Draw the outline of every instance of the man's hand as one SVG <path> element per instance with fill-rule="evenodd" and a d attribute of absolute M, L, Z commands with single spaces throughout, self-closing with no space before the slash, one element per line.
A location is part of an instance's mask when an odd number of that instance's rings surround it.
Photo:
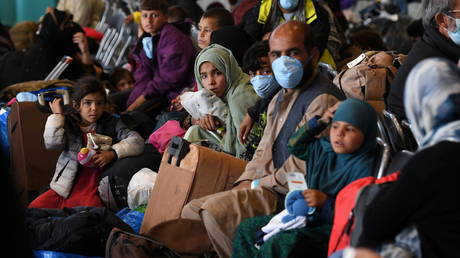
<path fill-rule="evenodd" d="M 199 123 L 200 126 L 204 129 L 212 131 L 216 130 L 218 128 L 219 122 L 214 116 L 208 114 L 200 118 Z"/>
<path fill-rule="evenodd" d="M 132 111 L 136 109 L 142 105 L 142 104 L 146 102 L 146 100 L 144 96 L 142 95 L 138 97 L 126 110 L 127 111 Z"/>
<path fill-rule="evenodd" d="M 100 167 L 103 167 L 107 165 L 111 162 L 116 159 L 116 155 L 114 151 L 101 151 L 94 155 L 92 159 L 95 164 Z"/>
<path fill-rule="evenodd" d="M 319 208 L 323 206 L 326 201 L 327 197 L 328 196 L 324 193 L 318 190 L 312 189 L 307 189 L 309 190 L 304 190 L 302 194 L 303 194 L 305 200 L 310 207 L 317 207 Z"/>
<path fill-rule="evenodd" d="M 239 190 L 247 188 L 250 189 L 251 187 L 251 182 L 253 181 L 246 180 L 248 181 L 243 181 L 239 183 L 239 184 L 232 188 L 232 190 Z"/>
<path fill-rule="evenodd" d="M 51 102 L 49 102 L 49 105 L 54 115 L 55 114 L 61 114 L 63 113 L 62 108 L 62 104 L 61 106 L 62 99 L 60 98 L 56 98 Z"/>
<path fill-rule="evenodd" d="M 240 132 L 239 139 L 242 144 L 245 144 L 248 136 L 249 136 L 250 133 L 254 123 L 252 119 L 249 115 L 250 114 L 246 114 L 242 121 L 240 125 Z"/>

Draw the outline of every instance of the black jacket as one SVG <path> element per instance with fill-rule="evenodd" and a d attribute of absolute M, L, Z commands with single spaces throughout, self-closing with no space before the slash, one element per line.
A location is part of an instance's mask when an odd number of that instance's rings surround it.
<path fill-rule="evenodd" d="M 444 141 L 419 152 L 411 158 L 402 170 L 399 178 L 391 187 L 386 189 L 375 198 L 365 213 L 363 224 L 363 231 L 358 244 L 359 247 L 375 248 L 385 242 L 394 240 L 394 237 L 406 227 L 415 224 L 421 241 L 422 257 L 438 258 L 436 257 L 458 257 L 458 244 L 460 240 L 460 208 L 458 202 L 458 191 L 460 184 L 458 173 L 460 162 L 458 155 L 460 144 Z"/>
<path fill-rule="evenodd" d="M 404 63 L 399 69 L 397 74 L 391 86 L 387 101 L 390 111 L 394 113 L 402 119 L 406 118 L 404 107 L 404 92 L 406 80 L 413 67 L 422 60 L 433 57 L 442 57 L 457 63 L 460 58 L 460 46 L 458 46 L 449 39 L 445 37 L 433 26 L 426 30 L 421 40 L 415 44 L 413 48 L 409 53 Z"/>

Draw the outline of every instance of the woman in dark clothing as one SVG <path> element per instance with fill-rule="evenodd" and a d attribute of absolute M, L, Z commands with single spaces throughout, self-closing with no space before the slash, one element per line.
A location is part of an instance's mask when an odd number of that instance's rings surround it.
<path fill-rule="evenodd" d="M 420 145 L 420 149 L 401 171 L 401 175 L 391 188 L 376 197 L 365 213 L 363 231 L 358 246 L 364 248 L 376 250 L 382 243 L 393 240 L 395 236 L 405 228 L 415 224 L 420 240 L 422 257 L 458 257 L 458 243 L 460 243 L 460 208 L 458 204 L 458 188 L 460 184 L 458 173 L 460 162 L 457 155 L 460 151 L 460 80 L 460 70 L 448 60 L 438 59 L 428 59 L 415 66 L 408 78 L 405 93 L 406 114 L 411 122 L 411 128 Z M 360 256 L 359 252 L 370 250 L 359 249 L 357 257 L 370 257 Z"/>
<path fill-rule="evenodd" d="M 0 57 L 0 87 L 4 87 L 15 83 L 34 80 L 43 80 L 46 76 L 58 63 L 63 56 L 74 56 L 81 51 L 80 45 L 85 45 L 86 39 L 82 33 L 82 28 L 77 24 L 73 22 L 71 14 L 54 9 L 51 9 L 44 17 L 39 29 L 36 43 L 25 52 L 21 52 L 11 51 Z M 73 80 L 77 79 L 87 74 L 94 73 L 94 68 L 90 59 L 91 64 L 86 65 L 78 60 L 74 60 L 65 71 L 61 77 Z M 79 33 L 78 40 L 79 44 L 73 42 L 78 39 L 73 35 Z M 89 57 L 89 52 L 85 54 L 81 57 Z"/>

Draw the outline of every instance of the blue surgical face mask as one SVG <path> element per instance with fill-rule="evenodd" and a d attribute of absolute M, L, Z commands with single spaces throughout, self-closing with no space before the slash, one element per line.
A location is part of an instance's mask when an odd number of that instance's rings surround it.
<path fill-rule="evenodd" d="M 279 86 L 272 75 L 257 75 L 251 79 L 251 84 L 252 84 L 255 91 L 260 97 L 265 98 L 272 96 L 279 88 Z"/>
<path fill-rule="evenodd" d="M 153 57 L 153 48 L 152 37 L 144 37 L 142 40 L 143 48 L 146 55 L 149 59 L 152 59 Z"/>
<path fill-rule="evenodd" d="M 272 62 L 272 70 L 275 78 L 279 85 L 284 88 L 288 88 L 288 89 L 297 87 L 301 81 L 304 73 L 302 63 L 297 59 L 292 57 L 286 56 L 281 56 Z"/>
<path fill-rule="evenodd" d="M 460 46 L 460 19 L 452 18 L 454 17 L 448 16 L 452 19 L 455 20 L 456 26 L 456 27 L 455 31 L 451 31 L 447 30 L 448 32 L 448 34 L 451 39 L 456 45 Z"/>
<path fill-rule="evenodd" d="M 279 0 L 279 3 L 282 8 L 287 10 L 291 10 L 297 7 L 299 2 L 299 0 Z"/>

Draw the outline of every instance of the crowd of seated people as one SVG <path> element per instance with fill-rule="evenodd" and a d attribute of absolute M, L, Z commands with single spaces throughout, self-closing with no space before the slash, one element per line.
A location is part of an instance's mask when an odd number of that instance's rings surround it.
<path fill-rule="evenodd" d="M 336 198 L 340 191 L 355 180 L 376 176 L 376 165 L 381 159 L 376 137 L 381 137 L 378 125 L 381 114 L 363 99 L 346 98 L 346 94 L 319 68 L 325 64 L 336 72 L 354 67 L 365 58 L 361 54 L 370 51 L 392 51 L 375 28 L 345 20 L 341 9 L 360 1 L 285 0 L 229 1 L 234 10 L 221 9 L 216 1 L 203 11 L 196 1 L 140 0 L 136 12 L 126 14 L 128 23 L 135 21 L 138 27 L 136 39 L 127 53 L 127 63 L 107 70 L 95 58 L 100 38 L 92 38 L 86 27 L 94 27 L 103 14 L 103 1 L 88 1 L 84 8 L 71 1 L 60 0 L 56 7 L 49 7 L 39 21 L 21 22 L 10 28 L 0 24 L 0 90 L 18 83 L 44 79 L 64 55 L 75 58 L 59 78 L 74 81 L 70 104 L 63 106 L 60 97 L 49 102 L 52 114 L 47 118 L 43 135 L 46 148 L 61 151 L 50 186 L 28 204 L 28 208 L 61 209 L 83 206 L 104 207 L 116 212 L 128 205 L 116 198 L 126 198 L 127 182 L 120 193 L 111 192 L 114 177 L 128 182 L 143 167 L 158 171 L 167 140 L 152 144 L 149 135 L 172 124 L 178 128 L 168 130 L 168 137 L 179 136 L 192 143 L 203 145 L 248 161 L 244 171 L 232 184 L 232 189 L 191 200 L 182 209 L 181 218 L 199 221 L 206 230 L 214 257 L 327 257 L 329 240 L 334 222 Z M 399 121 L 406 120 L 419 147 L 399 172 L 399 178 L 376 197 L 365 212 L 362 232 L 357 245 L 333 253 L 331 257 L 456 257 L 455 245 L 460 241 L 460 210 L 457 201 L 459 181 L 454 171 L 460 167 L 455 156 L 460 144 L 460 61 L 460 0 L 421 0 L 423 16 L 409 28 L 412 48 L 391 81 L 387 81 L 385 96 L 386 110 L 394 114 Z M 110 137 L 109 147 L 100 149 L 87 159 L 81 158 L 82 148 L 94 142 L 93 135 L 103 142 Z M 291 172 L 299 172 L 309 188 L 300 190 L 291 190 L 287 174 Z M 401 250 L 389 244 L 401 240 L 401 232 L 411 229 L 411 237 L 403 247 L 407 256 L 394 256 Z M 399 15 L 407 19 L 407 1 L 376 1 L 380 4 L 402 6 Z M 131 124 L 148 124 L 147 134 Z M 1 99 L 3 107 L 11 99 Z M 15 207 L 14 213 L 21 214 L 21 208 Z"/>

